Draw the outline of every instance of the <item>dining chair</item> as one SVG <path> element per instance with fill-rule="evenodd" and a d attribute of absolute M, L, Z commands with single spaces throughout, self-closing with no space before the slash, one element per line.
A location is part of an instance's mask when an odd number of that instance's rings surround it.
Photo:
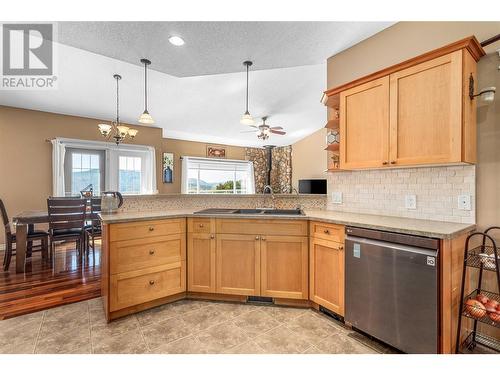
<path fill-rule="evenodd" d="M 3 265 L 4 272 L 9 269 L 12 255 L 15 255 L 14 243 L 16 245 L 16 234 L 12 233 L 11 224 L 3 201 L 0 198 L 0 210 L 5 232 L 5 247 Z M 42 259 L 48 259 L 48 232 L 40 230 L 34 230 L 34 226 L 30 226 L 27 235 L 27 257 L 31 256 L 34 251 L 42 251 Z M 40 246 L 34 246 L 34 241 L 40 240 Z"/>
<path fill-rule="evenodd" d="M 99 216 L 98 216 L 101 211 L 101 197 L 90 197 L 90 224 L 85 226 L 86 238 L 86 250 L 89 254 L 89 247 L 92 247 L 93 257 L 95 260 L 95 239 L 101 237 L 102 233 L 101 226 L 101 222 Z"/>
<path fill-rule="evenodd" d="M 75 241 L 78 253 L 80 257 L 83 255 L 84 250 L 85 232 L 84 228 L 85 224 L 86 210 L 86 199 L 65 198 L 48 198 L 47 203 L 49 222 L 50 250 L 51 256 L 54 259 L 55 251 L 55 241 Z"/>

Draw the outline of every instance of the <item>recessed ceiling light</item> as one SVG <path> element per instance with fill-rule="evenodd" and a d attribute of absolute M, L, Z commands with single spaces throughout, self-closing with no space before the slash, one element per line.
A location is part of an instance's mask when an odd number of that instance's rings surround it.
<path fill-rule="evenodd" d="M 184 40 L 181 37 L 177 36 L 172 36 L 169 38 L 169 42 L 173 45 L 177 46 L 181 46 L 185 44 Z"/>

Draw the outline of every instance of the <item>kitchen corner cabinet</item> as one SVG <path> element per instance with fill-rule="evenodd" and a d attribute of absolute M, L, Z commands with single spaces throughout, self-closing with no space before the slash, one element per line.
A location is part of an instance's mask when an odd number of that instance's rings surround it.
<path fill-rule="evenodd" d="M 341 316 L 344 316 L 344 226 L 339 225 L 311 222 L 310 225 L 311 230 L 309 258 L 310 276 L 309 287 L 310 285 L 310 300 L 324 307 Z"/>
<path fill-rule="evenodd" d="M 476 99 L 469 99 L 469 80 L 471 75 L 477 83 L 476 70 L 476 62 L 485 54 L 475 37 L 470 37 L 356 80 L 325 92 L 327 105 L 333 105 L 339 96 L 340 128 L 340 170 L 427 165 L 439 165 L 455 163 L 476 163 Z"/>

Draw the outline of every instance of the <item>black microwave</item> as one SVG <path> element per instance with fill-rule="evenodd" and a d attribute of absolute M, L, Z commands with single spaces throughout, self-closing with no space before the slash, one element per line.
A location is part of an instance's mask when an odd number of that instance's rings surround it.
<path fill-rule="evenodd" d="M 301 179 L 303 180 L 299 180 L 299 188 L 298 190 L 300 194 L 327 194 L 327 183 L 326 179 Z"/>

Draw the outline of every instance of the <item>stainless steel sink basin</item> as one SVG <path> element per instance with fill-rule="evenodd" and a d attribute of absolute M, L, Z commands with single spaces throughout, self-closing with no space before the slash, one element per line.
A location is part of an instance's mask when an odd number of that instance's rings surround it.
<path fill-rule="evenodd" d="M 222 214 L 259 215 L 306 215 L 303 211 L 299 209 L 237 209 L 215 208 L 210 208 L 195 212 L 195 214 Z"/>

